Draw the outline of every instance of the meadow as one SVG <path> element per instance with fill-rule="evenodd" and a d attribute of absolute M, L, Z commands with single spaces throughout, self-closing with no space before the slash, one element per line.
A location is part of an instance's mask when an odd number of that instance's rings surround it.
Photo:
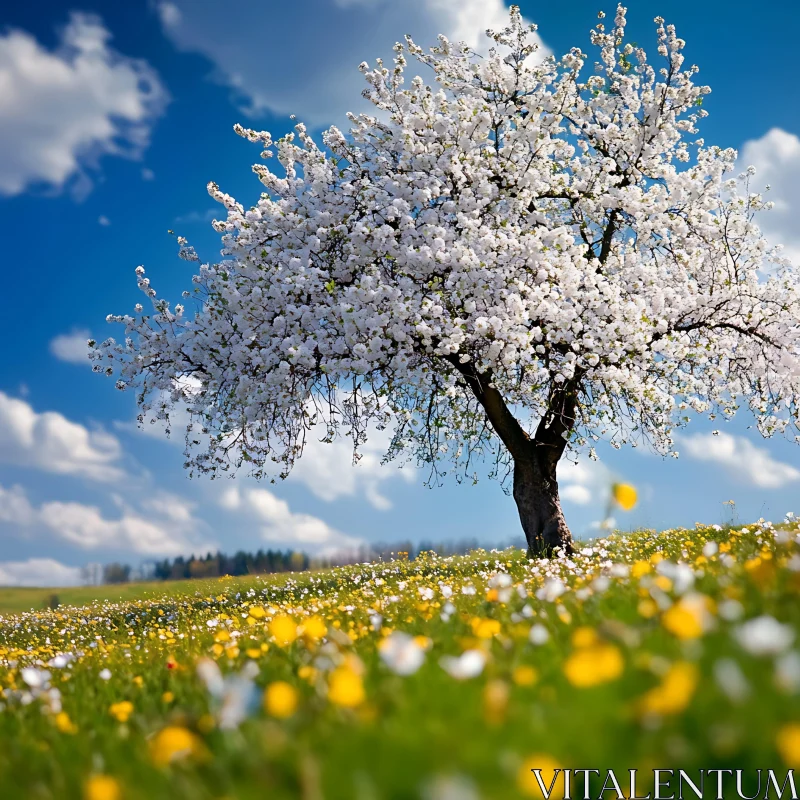
<path fill-rule="evenodd" d="M 699 526 L 694 530 L 641 531 L 582 542 L 572 558 L 528 561 L 520 550 L 476 551 L 467 556 L 356 565 L 327 571 L 137 587 L 107 587 L 110 594 L 87 603 L 89 589 L 59 592 L 62 600 L 84 604 L 0 616 L 0 797 L 92 800 L 302 798 L 461 800 L 542 796 L 531 769 L 578 768 L 640 770 L 639 797 L 652 791 L 652 768 L 744 770 L 743 793 L 756 795 L 756 770 L 800 768 L 800 653 L 795 649 L 800 622 L 800 529 L 792 517 L 779 525 Z M 8 609 L 36 600 L 24 595 L 2 599 Z M 593 776 L 590 796 L 598 797 L 602 786 Z"/>

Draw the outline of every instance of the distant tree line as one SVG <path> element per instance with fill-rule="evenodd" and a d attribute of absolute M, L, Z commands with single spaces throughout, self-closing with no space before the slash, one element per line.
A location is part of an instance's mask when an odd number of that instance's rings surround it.
<path fill-rule="evenodd" d="M 113 584 L 125 583 L 131 580 L 158 580 L 162 581 L 287 572 L 295 572 L 356 563 L 390 561 L 396 559 L 413 559 L 423 552 L 434 552 L 441 557 L 466 553 L 479 547 L 477 540 L 463 540 L 458 542 L 435 543 L 431 541 L 424 541 L 417 545 L 407 542 L 390 545 L 382 543 L 362 546 L 325 557 L 312 557 L 303 552 L 288 549 L 284 550 L 260 549 L 254 553 L 240 550 L 231 555 L 220 552 L 213 553 L 209 552 L 204 556 L 178 556 L 144 564 L 135 570 L 131 565 L 115 562 L 103 565 L 100 570 L 96 564 L 91 576 L 87 570 L 87 582 L 96 583 L 99 576 L 102 583 Z"/>

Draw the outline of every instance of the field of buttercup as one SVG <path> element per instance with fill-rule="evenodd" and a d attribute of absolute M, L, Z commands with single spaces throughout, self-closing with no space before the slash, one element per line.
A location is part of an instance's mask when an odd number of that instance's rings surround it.
<path fill-rule="evenodd" d="M 541 796 L 531 768 L 563 767 L 643 770 L 640 795 L 647 794 L 652 767 L 744 769 L 746 793 L 757 768 L 800 768 L 800 653 L 794 649 L 800 624 L 800 532 L 792 519 L 784 523 L 616 534 L 586 544 L 574 557 L 528 562 L 519 551 L 476 552 L 469 556 L 359 565 L 325 572 L 256 579 L 247 587 L 204 583 L 197 594 L 26 613 L 1 619 L 0 797 L 6 798 L 320 798 L 435 798 L 447 800 Z"/>

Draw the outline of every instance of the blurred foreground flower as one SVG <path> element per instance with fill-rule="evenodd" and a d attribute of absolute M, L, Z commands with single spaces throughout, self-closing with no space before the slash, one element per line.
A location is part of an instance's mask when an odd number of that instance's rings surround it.
<path fill-rule="evenodd" d="M 284 681 L 275 681 L 268 686 L 264 693 L 264 707 L 267 713 L 274 717 L 283 719 L 293 715 L 298 705 L 298 695 L 296 690 L 291 685 Z"/>
<path fill-rule="evenodd" d="M 86 783 L 84 791 L 84 796 L 85 800 L 119 800 L 121 793 L 119 783 L 111 776 L 99 774 L 91 775 Z"/>
<path fill-rule="evenodd" d="M 344 666 L 336 669 L 330 674 L 328 696 L 330 701 L 337 705 L 351 708 L 359 705 L 365 700 L 365 693 L 361 676 L 351 668 Z"/>
<path fill-rule="evenodd" d="M 179 726 L 168 726 L 154 735 L 150 742 L 150 753 L 153 763 L 160 767 L 166 766 L 174 762 L 189 759 L 204 760 L 208 754 L 206 747 L 198 736 L 186 728 Z"/>
<path fill-rule="evenodd" d="M 381 641 L 379 648 L 381 658 L 388 668 L 399 675 L 409 675 L 414 673 L 423 665 L 425 658 L 425 651 L 416 638 L 403 632 L 395 631 Z"/>
<path fill-rule="evenodd" d="M 550 794 L 551 787 L 555 791 L 555 780 L 557 776 L 557 772 L 562 766 L 549 755 L 534 755 L 525 759 L 519 768 L 517 776 L 517 786 L 524 795 L 540 798 L 545 796 L 545 792 Z M 545 791 L 541 791 L 540 779 Z M 538 773 L 539 780 L 537 780 L 535 769 Z M 551 796 L 559 796 L 555 793 Z"/>
<path fill-rule="evenodd" d="M 255 662 L 249 660 L 238 674 L 223 676 L 216 662 L 205 657 L 197 663 L 197 672 L 211 696 L 220 729 L 232 729 L 238 727 L 250 712 L 257 706 L 258 700 L 257 692 L 253 679 L 258 672 L 258 668 Z"/>
<path fill-rule="evenodd" d="M 463 680 L 475 677 L 483 671 L 487 658 L 486 654 L 480 650 L 471 649 L 464 652 L 459 657 L 443 656 L 439 662 L 442 668 L 452 677 L 459 680 Z"/>
<path fill-rule="evenodd" d="M 615 483 L 612 486 L 612 495 L 614 500 L 623 510 L 628 511 L 632 509 L 637 504 L 637 491 L 631 484 Z"/>

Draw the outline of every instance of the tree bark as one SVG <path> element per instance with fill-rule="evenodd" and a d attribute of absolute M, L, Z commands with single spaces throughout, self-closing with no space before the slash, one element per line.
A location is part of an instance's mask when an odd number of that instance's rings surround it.
<path fill-rule="evenodd" d="M 561 548 L 568 554 L 572 552 L 572 537 L 561 507 L 556 476 L 556 465 L 539 450 L 535 443 L 532 443 L 530 455 L 514 458 L 513 494 L 528 547 L 527 552 L 529 558 L 552 557 L 556 548 Z"/>
<path fill-rule="evenodd" d="M 478 372 L 470 361 L 464 365 L 454 356 L 446 356 L 447 360 L 459 371 L 483 408 L 490 422 L 514 461 L 513 493 L 528 546 L 528 557 L 551 557 L 556 548 L 562 548 L 567 554 L 572 553 L 572 537 L 561 508 L 556 477 L 557 464 L 566 447 L 567 439 L 576 422 L 577 396 L 582 374 L 578 371 L 572 380 L 564 384 L 551 386 L 547 410 L 540 421 L 533 439 L 523 429 L 492 382 L 492 374 Z"/>

